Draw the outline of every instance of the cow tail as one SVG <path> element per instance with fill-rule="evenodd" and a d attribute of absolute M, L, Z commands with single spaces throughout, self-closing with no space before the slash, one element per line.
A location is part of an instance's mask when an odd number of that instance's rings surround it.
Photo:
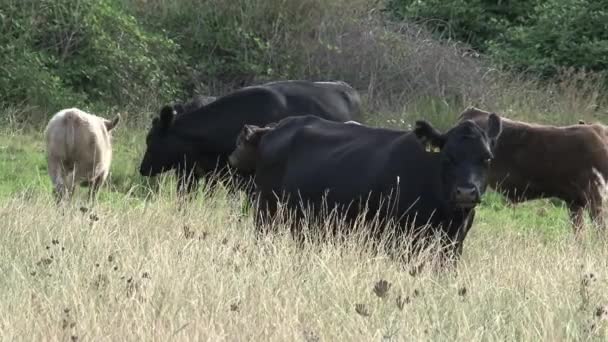
<path fill-rule="evenodd" d="M 64 142 L 65 146 L 65 152 L 69 155 L 71 155 L 75 146 L 75 132 L 76 118 L 74 112 L 67 112 L 64 119 L 65 121 L 65 134 L 66 134 Z"/>

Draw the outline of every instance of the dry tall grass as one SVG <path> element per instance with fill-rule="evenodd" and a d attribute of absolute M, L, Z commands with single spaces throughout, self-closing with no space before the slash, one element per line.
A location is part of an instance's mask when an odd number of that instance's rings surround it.
<path fill-rule="evenodd" d="M 195 202 L 182 213 L 168 195 L 146 202 L 128 197 L 100 204 L 94 211 L 81 212 L 77 206 L 62 215 L 56 211 L 49 195 L 17 198 L 0 202 L 2 277 L 0 284 L 0 335 L 3 340 L 165 340 L 174 338 L 196 340 L 328 341 L 495 340 L 557 341 L 605 338 L 608 315 L 607 246 L 595 237 L 576 243 L 567 229 L 551 238 L 534 231 L 522 232 L 517 225 L 534 223 L 519 219 L 495 220 L 496 210 L 490 206 L 482 209 L 465 244 L 464 254 L 456 272 L 441 273 L 423 272 L 413 277 L 398 263 L 383 254 L 370 253 L 354 238 L 343 244 L 308 245 L 300 250 L 286 234 L 278 234 L 256 241 L 250 216 L 241 214 L 241 200 L 221 194 Z"/>

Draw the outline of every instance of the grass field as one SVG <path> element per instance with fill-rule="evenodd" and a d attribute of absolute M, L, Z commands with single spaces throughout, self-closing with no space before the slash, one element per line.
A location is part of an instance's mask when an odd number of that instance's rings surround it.
<path fill-rule="evenodd" d="M 558 202 L 538 201 L 511 207 L 496 193 L 487 193 L 465 245 L 464 254 L 456 272 L 436 273 L 426 270 L 413 277 L 407 268 L 382 253 L 372 253 L 354 237 L 342 244 L 307 245 L 300 249 L 283 233 L 256 240 L 250 215 L 244 214 L 242 195 L 230 196 L 221 191 L 212 197 L 202 195 L 183 211 L 178 211 L 173 196 L 173 185 L 168 177 L 155 192 L 136 174 L 143 146 L 143 132 L 126 129 L 118 130 L 114 145 L 115 156 L 110 183 L 102 192 L 98 206 L 83 213 L 78 202 L 62 216 L 52 204 L 41 133 L 5 132 L 0 136 L 0 221 L 2 225 L 0 260 L 0 339 L 7 340 L 156 340 L 181 339 L 204 340 L 320 341 L 505 340 L 605 340 L 608 317 L 608 249 L 602 235 L 589 228 L 581 240 L 574 240 L 565 209 Z"/>

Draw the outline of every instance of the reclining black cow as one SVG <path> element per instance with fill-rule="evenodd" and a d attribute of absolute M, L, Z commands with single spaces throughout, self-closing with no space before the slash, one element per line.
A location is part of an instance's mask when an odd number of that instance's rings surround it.
<path fill-rule="evenodd" d="M 232 93 L 218 98 L 214 101 L 193 111 L 178 114 L 173 106 L 164 106 L 158 118 L 154 118 L 146 139 L 147 148 L 140 166 L 140 173 L 145 176 L 153 176 L 175 168 L 178 176 L 178 193 L 191 192 L 196 188 L 199 178 L 209 175 L 213 172 L 225 170 L 228 155 L 234 150 L 237 135 L 245 124 L 264 125 L 281 120 L 286 117 L 313 113 L 325 119 L 335 121 L 350 121 L 360 113 L 360 98 L 356 90 L 343 82 L 282 81 L 243 88 Z"/>
<path fill-rule="evenodd" d="M 493 156 L 492 148 L 502 129 L 500 116 L 492 114 L 486 131 L 472 121 L 465 121 L 442 134 L 425 121 L 417 121 L 414 131 L 404 131 L 333 122 L 310 116 L 287 118 L 270 127 L 245 126 L 240 134 L 236 149 L 229 157 L 231 165 L 241 172 L 255 174 L 257 202 L 256 226 L 262 227 L 276 218 L 277 208 L 280 198 L 294 217 L 292 229 L 297 234 L 299 220 L 304 216 L 304 206 L 311 217 L 323 218 L 323 210 L 334 210 L 343 215 L 346 221 L 352 223 L 361 212 L 362 205 L 368 205 L 363 220 L 379 219 L 383 222 L 396 222 L 403 229 L 395 235 L 414 232 L 407 227 L 432 227 L 421 234 L 435 233 L 442 228 L 448 255 L 458 258 L 462 251 L 463 242 L 473 222 L 476 207 L 485 191 L 489 164 Z M 428 145 L 440 150 L 435 152 L 425 150 Z"/>

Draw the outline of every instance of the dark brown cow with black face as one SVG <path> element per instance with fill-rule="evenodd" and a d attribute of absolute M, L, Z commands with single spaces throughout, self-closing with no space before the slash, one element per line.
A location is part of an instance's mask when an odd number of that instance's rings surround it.
<path fill-rule="evenodd" d="M 604 128 L 597 124 L 580 124 L 562 127 L 527 123 L 503 118 L 503 131 L 495 146 L 494 159 L 490 168 L 489 185 L 506 196 L 512 203 L 551 197 L 562 199 L 568 204 L 571 218 L 575 232 L 579 232 L 583 225 L 584 208 L 588 208 L 590 216 L 599 226 L 604 227 L 604 221 L 602 215 L 602 197 L 604 190 L 604 182 L 608 176 L 608 146 L 604 137 Z M 484 126 L 490 113 L 474 107 L 469 107 L 459 115 L 459 121 L 472 120 Z"/>

